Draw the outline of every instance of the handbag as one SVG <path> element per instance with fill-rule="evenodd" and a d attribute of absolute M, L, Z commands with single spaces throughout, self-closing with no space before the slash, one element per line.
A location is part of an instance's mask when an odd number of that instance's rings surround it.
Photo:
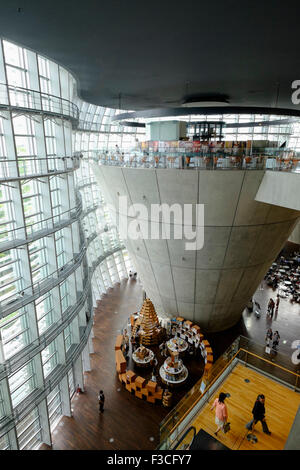
<path fill-rule="evenodd" d="M 223 427 L 223 429 L 224 433 L 228 433 L 226 432 L 230 431 L 230 422 L 226 422 Z"/>

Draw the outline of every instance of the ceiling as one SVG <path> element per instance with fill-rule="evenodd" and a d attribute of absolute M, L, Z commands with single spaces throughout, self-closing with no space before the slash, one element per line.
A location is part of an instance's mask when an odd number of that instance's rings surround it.
<path fill-rule="evenodd" d="M 218 0 L 207 2 L 200 0 L 187 0 L 177 3 L 172 0 L 91 0 L 79 1 L 1 0 L 0 31 L 1 36 L 45 55 L 69 69 L 78 80 L 78 94 L 87 102 L 120 109 L 140 110 L 161 107 L 178 107 L 185 99 L 221 100 L 226 98 L 231 106 L 258 106 L 287 108 L 299 111 L 300 105 L 293 105 L 291 83 L 300 77 L 299 28 L 300 1 L 265 0 L 260 2 L 251 0 Z"/>

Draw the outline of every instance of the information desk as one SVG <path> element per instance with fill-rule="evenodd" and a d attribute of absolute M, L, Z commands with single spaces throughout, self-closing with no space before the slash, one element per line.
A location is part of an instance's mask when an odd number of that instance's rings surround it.
<path fill-rule="evenodd" d="M 170 352 L 176 352 L 181 353 L 187 350 L 188 346 L 188 343 L 184 340 L 180 338 L 172 338 L 166 343 Z"/>
<path fill-rule="evenodd" d="M 137 348 L 132 354 L 132 358 L 136 366 L 143 367 L 149 367 L 154 359 L 154 355 L 153 351 L 149 349 L 142 346 L 142 347 Z"/>

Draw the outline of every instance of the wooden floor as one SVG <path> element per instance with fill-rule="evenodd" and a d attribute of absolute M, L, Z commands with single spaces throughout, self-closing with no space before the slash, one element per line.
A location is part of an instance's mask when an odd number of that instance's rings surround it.
<path fill-rule="evenodd" d="M 130 280 L 115 286 L 100 301 L 95 317 L 93 346 L 95 352 L 91 356 L 91 371 L 85 374 L 85 393 L 72 400 L 73 418 L 63 417 L 52 434 L 53 449 L 81 449 L 126 450 L 155 449 L 159 442 L 159 424 L 169 411 L 160 406 L 150 404 L 133 397 L 122 388 L 115 373 L 114 345 L 115 339 L 131 313 L 136 311 L 142 306 L 143 294 L 142 288 L 138 281 Z M 237 336 L 241 334 L 263 344 L 268 323 L 265 313 L 260 319 L 256 319 L 253 314 L 245 313 L 238 324 L 229 330 L 215 334 L 206 335 L 213 348 L 215 359 L 222 354 Z M 300 338 L 300 307 L 282 299 L 278 315 L 273 319 L 271 327 L 280 331 L 281 337 L 279 350 L 287 354 L 287 367 L 293 369 L 290 358 L 292 341 Z M 240 404 L 243 424 L 251 418 L 251 406 L 258 393 L 264 392 L 257 389 L 251 392 L 249 385 L 246 389 L 246 399 L 234 401 Z M 264 285 L 264 290 L 257 290 L 257 298 L 264 310 L 270 297 L 277 294 Z M 106 393 L 105 413 L 99 416 L 97 394 L 101 387 Z M 260 432 L 260 422 L 257 426 L 259 440 L 266 437 L 267 443 L 276 442 L 276 436 L 270 438 Z M 197 369 L 181 393 L 185 393 L 192 386 L 191 381 L 196 380 Z M 240 422 L 237 440 L 243 438 L 243 426 Z M 276 415 L 272 415 L 270 424 L 271 432 L 274 419 L 275 426 L 277 421 Z M 269 398 L 267 398 L 266 408 L 269 413 Z M 214 427 L 214 419 L 210 415 L 210 421 Z M 233 401 L 231 397 L 228 403 L 231 408 Z M 50 449 L 45 444 L 41 449 Z M 246 369 L 247 373 L 251 373 L 250 369 Z M 229 389 L 225 391 L 233 394 Z"/>
<path fill-rule="evenodd" d="M 53 450 L 96 450 L 153 449 L 158 443 L 158 424 L 168 412 L 166 409 L 134 398 L 121 386 L 115 371 L 115 361 L 114 346 L 116 337 L 120 332 L 130 314 L 140 308 L 142 303 L 142 289 L 138 282 L 133 280 L 116 285 L 101 300 L 95 314 L 93 346 L 95 351 L 91 356 L 91 371 L 85 374 L 85 393 L 72 399 L 73 417 L 63 417 L 52 434 Z M 104 389 L 105 397 L 105 408 L 103 414 L 99 414 L 97 396 L 100 389 Z M 156 438 L 153 442 L 149 440 L 152 437 Z M 49 448 L 43 444 L 42 449 Z"/>
<path fill-rule="evenodd" d="M 210 411 L 211 405 L 220 392 L 229 393 L 230 397 L 226 399 L 231 430 L 225 434 L 220 430 L 216 438 L 223 444 L 233 450 L 282 450 L 284 446 L 297 411 L 300 404 L 300 394 L 295 392 L 288 388 L 243 365 L 238 364 L 198 415 L 191 425 L 195 426 L 198 432 L 201 428 L 214 437 L 214 433 L 217 427 L 215 423 L 215 415 L 214 411 Z M 258 440 L 257 443 L 252 443 L 247 440 L 247 436 L 248 432 L 244 425 L 251 420 L 252 416 L 251 410 L 259 392 L 264 394 L 266 398 L 265 404 L 267 424 L 272 434 L 270 436 L 263 433 L 261 423 L 257 423 L 254 432 Z M 246 384 L 245 379 L 251 381 Z"/>
<path fill-rule="evenodd" d="M 109 291 L 99 302 L 95 313 L 93 346 L 95 351 L 91 356 L 91 371 L 85 374 L 85 393 L 79 396 L 74 397 L 72 401 L 73 417 L 63 417 L 52 434 L 53 450 L 153 450 L 159 445 L 159 424 L 170 410 L 159 405 L 146 402 L 131 395 L 119 382 L 115 366 L 115 353 L 114 349 L 116 337 L 124 327 L 130 314 L 140 309 L 143 299 L 143 292 L 138 280 L 126 280 Z M 173 393 L 173 402 L 174 406 L 200 378 L 203 374 L 204 362 L 201 356 L 194 359 L 188 358 L 184 359 L 189 369 L 189 376 L 185 385 Z M 100 389 L 104 389 L 105 397 L 105 410 L 103 414 L 99 414 L 97 397 Z M 134 363 L 129 359 L 128 367 L 134 370 Z M 139 371 L 138 373 L 148 378 L 147 371 Z M 165 359 L 157 355 L 159 364 Z M 43 445 L 40 449 L 49 450 L 49 446 Z"/>

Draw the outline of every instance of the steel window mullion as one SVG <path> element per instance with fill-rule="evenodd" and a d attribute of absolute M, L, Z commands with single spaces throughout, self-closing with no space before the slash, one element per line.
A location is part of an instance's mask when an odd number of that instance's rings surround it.
<path fill-rule="evenodd" d="M 49 361 L 50 360 L 55 356 L 57 355 L 57 350 L 54 351 L 54 352 L 49 355 L 45 362 L 42 362 L 43 366 L 47 364 Z"/>
<path fill-rule="evenodd" d="M 17 390 L 29 380 L 34 377 L 34 372 L 30 372 L 30 376 L 29 374 L 23 382 L 21 382 L 21 384 L 16 387 L 11 389 L 11 393 L 13 393 Z M 12 375 L 11 379 L 13 377 Z M 27 367 L 29 366 L 24 366 Z"/>
<path fill-rule="evenodd" d="M 4 345 L 8 344 L 9 343 L 14 339 L 19 336 L 29 331 L 29 328 L 27 327 L 25 328 L 24 328 L 17 333 L 5 340 L 2 339 Z"/>
<path fill-rule="evenodd" d="M 18 438 L 20 439 L 24 433 L 28 430 L 29 427 L 33 425 L 36 421 L 39 421 L 39 416 L 35 416 L 37 417 L 33 417 L 31 421 L 28 422 L 30 423 L 27 423 L 25 428 L 19 433 L 21 434 L 18 434 Z M 22 420 L 21 422 L 18 424 L 22 424 Z M 18 428 L 18 425 L 17 426 Z"/>
<path fill-rule="evenodd" d="M 9 282 L 0 286 L 0 288 L 1 290 L 6 287 L 13 283 L 15 283 L 21 280 L 22 278 L 23 277 L 18 277 Z"/>
<path fill-rule="evenodd" d="M 51 307 L 53 308 L 49 308 L 51 309 L 49 310 L 41 316 L 38 318 L 38 322 L 39 322 L 45 317 L 49 314 L 54 311 L 54 307 Z"/>

